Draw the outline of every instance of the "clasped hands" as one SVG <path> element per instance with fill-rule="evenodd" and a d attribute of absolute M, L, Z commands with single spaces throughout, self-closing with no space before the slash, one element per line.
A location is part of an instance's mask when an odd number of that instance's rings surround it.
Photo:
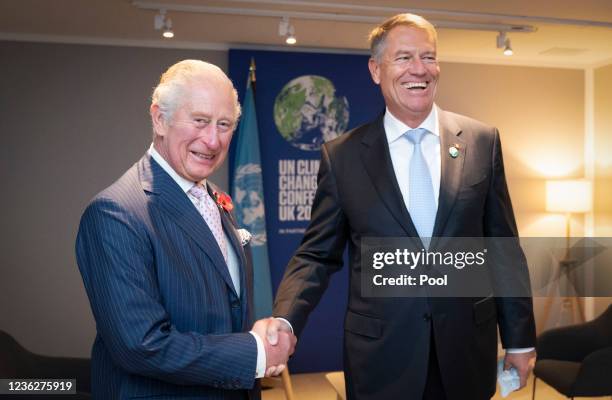
<path fill-rule="evenodd" d="M 266 377 L 275 376 L 279 375 L 286 367 L 289 356 L 293 354 L 297 340 L 291 329 L 287 323 L 278 319 L 271 317 L 259 320 L 255 323 L 252 329 L 263 341 L 266 355 Z"/>

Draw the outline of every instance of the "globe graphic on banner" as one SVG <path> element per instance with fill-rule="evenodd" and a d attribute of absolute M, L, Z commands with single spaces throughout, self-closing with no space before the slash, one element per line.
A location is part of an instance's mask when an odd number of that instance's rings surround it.
<path fill-rule="evenodd" d="M 329 79 L 315 75 L 304 75 L 292 80 L 285 85 L 277 96 L 274 105 L 274 120 L 278 130 L 284 139 L 293 146 L 302 150 L 311 151 L 319 150 L 322 144 L 337 137 L 346 131 L 349 120 L 349 105 L 346 97 L 335 97 L 335 86 Z"/>

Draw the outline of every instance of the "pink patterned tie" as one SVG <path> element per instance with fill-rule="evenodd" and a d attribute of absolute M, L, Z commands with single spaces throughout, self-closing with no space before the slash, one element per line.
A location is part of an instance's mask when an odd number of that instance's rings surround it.
<path fill-rule="evenodd" d="M 188 191 L 193 197 L 195 206 L 206 222 L 209 228 L 212 232 L 221 250 L 227 264 L 228 254 L 225 236 L 222 226 L 219 210 L 215 202 L 208 193 L 207 190 L 200 185 L 196 184 Z"/>

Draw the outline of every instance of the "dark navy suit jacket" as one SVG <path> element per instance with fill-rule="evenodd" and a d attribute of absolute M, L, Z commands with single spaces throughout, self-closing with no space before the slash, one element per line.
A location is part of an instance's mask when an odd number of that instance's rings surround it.
<path fill-rule="evenodd" d="M 426 382 L 431 346 L 435 346 L 444 389 L 448 400 L 482 400 L 491 398 L 495 391 L 498 325 L 504 348 L 535 347 L 535 329 L 531 298 L 487 297 L 482 298 L 426 297 L 362 297 L 362 237 L 418 237 L 395 176 L 381 116 L 376 120 L 323 145 L 317 192 L 313 204 L 311 221 L 300 247 L 288 265 L 276 296 L 274 315 L 288 319 L 298 336 L 327 286 L 331 275 L 343 266 L 343 253 L 347 243 L 350 273 L 348 307 L 345 318 L 344 367 L 348 400 L 422 399 Z M 439 203 L 432 236 L 443 238 L 474 237 L 514 237 L 518 235 L 505 177 L 498 130 L 466 117 L 439 109 L 441 165 Z M 508 261 L 493 257 L 496 262 L 484 278 L 494 287 L 508 285 L 504 277 L 510 277 L 525 288 L 521 293 L 530 293 L 527 265 L 524 259 L 515 265 L 508 265 Z M 451 157 L 448 152 L 451 145 L 462 150 L 457 157 Z M 523 256 L 519 246 L 514 251 Z"/>
<path fill-rule="evenodd" d="M 257 351 L 256 341 L 248 331 L 252 324 L 251 311 L 252 270 L 249 252 L 242 247 L 231 215 L 220 209 L 223 227 L 239 259 L 241 275 L 241 293 L 236 293 L 225 262 L 212 232 L 182 189 L 149 155 L 145 156 L 117 181 L 94 198 L 83 214 L 76 243 L 77 260 L 96 322 L 97 333 L 92 352 L 92 391 L 95 399 L 155 398 L 232 399 L 260 397 L 255 378 Z"/>

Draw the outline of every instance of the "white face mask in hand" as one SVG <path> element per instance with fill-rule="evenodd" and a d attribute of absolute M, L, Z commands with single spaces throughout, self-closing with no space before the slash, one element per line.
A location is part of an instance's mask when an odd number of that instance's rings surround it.
<path fill-rule="evenodd" d="M 507 397 L 511 392 L 520 389 L 520 378 L 516 369 L 517 368 L 512 367 L 508 370 L 504 370 L 504 362 L 503 358 L 499 360 L 498 364 L 497 379 L 500 386 L 500 391 L 503 398 Z"/>

